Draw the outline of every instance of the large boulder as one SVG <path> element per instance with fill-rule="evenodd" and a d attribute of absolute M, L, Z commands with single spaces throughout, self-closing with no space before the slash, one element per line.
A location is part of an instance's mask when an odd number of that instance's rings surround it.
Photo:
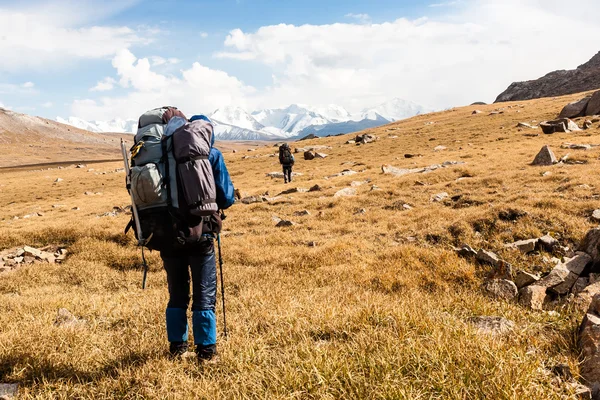
<path fill-rule="evenodd" d="M 586 311 L 591 303 L 594 296 L 600 294 L 600 282 L 596 282 L 591 284 L 584 289 L 575 296 L 573 303 L 576 308 L 582 312 Z"/>
<path fill-rule="evenodd" d="M 550 301 L 548 297 L 546 288 L 541 286 L 535 285 L 531 285 L 522 288 L 519 292 L 519 303 L 525 307 L 534 310 L 542 310 L 545 304 Z"/>
<path fill-rule="evenodd" d="M 580 117 L 585 115 L 588 104 L 592 96 L 588 96 L 583 99 L 573 102 L 565 106 L 561 112 L 558 118 L 575 118 Z"/>
<path fill-rule="evenodd" d="M 555 120 L 540 123 L 540 127 L 541 127 L 544 134 L 551 134 L 559 132 L 568 133 L 574 131 L 579 131 L 581 130 L 576 123 L 568 118 L 563 118 Z"/>
<path fill-rule="evenodd" d="M 540 278 L 538 275 L 535 275 L 522 270 L 517 270 L 514 281 L 518 288 L 519 289 L 521 289 L 527 286 L 529 286 L 537 282 Z"/>
<path fill-rule="evenodd" d="M 549 166 L 558 163 L 558 161 L 556 157 L 548 145 L 545 145 L 536 156 L 531 165 L 536 166 Z"/>
<path fill-rule="evenodd" d="M 304 154 L 304 159 L 307 160 L 313 160 L 315 157 L 315 153 L 311 151 L 305 151 Z"/>
<path fill-rule="evenodd" d="M 587 116 L 598 115 L 600 114 L 600 91 L 596 91 L 591 97 L 587 105 L 586 111 L 585 113 Z"/>
<path fill-rule="evenodd" d="M 594 228 L 588 232 L 578 248 L 578 251 L 583 252 L 589 255 L 593 264 L 593 270 L 600 264 L 600 228 Z"/>
<path fill-rule="evenodd" d="M 502 299 L 509 300 L 516 298 L 518 294 L 517 286 L 512 281 L 505 279 L 494 279 L 488 281 L 484 283 L 483 287 L 486 292 L 492 296 L 496 298 Z"/>

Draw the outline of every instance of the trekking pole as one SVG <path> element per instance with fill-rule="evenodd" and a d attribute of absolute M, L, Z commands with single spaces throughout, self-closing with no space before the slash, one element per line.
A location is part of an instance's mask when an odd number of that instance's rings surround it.
<path fill-rule="evenodd" d="M 225 296 L 223 276 L 223 264 L 221 248 L 221 239 L 220 232 L 217 236 L 218 248 L 219 257 L 220 275 L 221 285 L 222 303 L 223 309 L 224 337 L 227 338 L 227 332 L 226 315 Z"/>
<path fill-rule="evenodd" d="M 146 288 L 147 277 L 148 271 L 148 265 L 145 258 L 144 251 L 144 247 L 143 247 L 146 243 L 142 236 L 142 232 L 137 208 L 134 201 L 133 194 L 131 190 L 130 165 L 129 165 L 126 147 L 125 143 L 123 139 L 121 139 L 121 147 L 125 169 L 126 175 L 126 186 L 131 198 L 131 204 L 134 221 L 136 226 L 136 230 L 138 237 L 138 246 L 142 248 L 143 275 L 142 290 Z"/>

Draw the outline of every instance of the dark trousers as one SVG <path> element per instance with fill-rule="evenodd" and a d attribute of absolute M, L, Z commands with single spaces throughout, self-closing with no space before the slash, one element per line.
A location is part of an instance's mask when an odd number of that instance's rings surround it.
<path fill-rule="evenodd" d="M 196 345 L 201 347 L 214 346 L 216 342 L 216 320 L 215 311 L 217 284 L 216 263 L 213 243 L 201 251 L 162 252 L 161 256 L 167 276 L 169 296 L 169 301 L 166 312 L 167 333 L 169 342 L 187 342 L 188 336 L 187 310 L 191 299 L 192 303 L 192 316 L 194 340 Z M 191 281 L 192 291 L 190 296 L 190 282 Z"/>
<path fill-rule="evenodd" d="M 291 182 L 292 180 L 292 166 L 290 165 L 283 165 L 284 182 Z"/>

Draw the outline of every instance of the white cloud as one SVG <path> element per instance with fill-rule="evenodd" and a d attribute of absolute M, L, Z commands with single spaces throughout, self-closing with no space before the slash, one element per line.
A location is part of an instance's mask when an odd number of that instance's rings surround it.
<path fill-rule="evenodd" d="M 151 65 L 153 66 L 170 65 L 174 65 L 179 63 L 182 61 L 177 58 L 171 57 L 173 58 L 165 58 L 158 56 L 152 56 L 154 57 L 150 57 Z"/>
<path fill-rule="evenodd" d="M 463 2 L 459 0 L 454 0 L 456 1 L 450 1 L 438 3 L 433 3 L 428 6 L 428 7 L 432 8 L 441 7 L 447 7 L 459 5 Z"/>
<path fill-rule="evenodd" d="M 110 77 L 105 77 L 104 79 L 98 82 L 95 86 L 90 89 L 90 91 L 99 91 L 97 92 L 109 91 L 113 89 L 116 82 L 114 78 Z"/>
<path fill-rule="evenodd" d="M 36 85 L 32 82 L 28 81 L 28 82 L 23 83 L 21 86 L 26 89 L 32 88 Z"/>
<path fill-rule="evenodd" d="M 560 0 L 465 0 L 444 17 L 412 19 L 403 18 L 381 24 L 277 25 L 260 27 L 256 32 L 231 31 L 225 41 L 226 50 L 214 55 L 219 58 L 255 61 L 273 70 L 273 84 L 253 100 L 263 106 L 281 105 L 294 102 L 313 104 L 336 103 L 355 109 L 395 97 L 402 97 L 429 106 L 440 108 L 479 101 L 491 101 L 513 81 L 536 78 L 554 69 L 573 68 L 590 58 L 597 47 L 596 38 L 600 32 L 600 26 L 592 18 L 584 19 L 578 15 L 565 14 Z M 590 0 L 575 0 L 573 6 L 593 16 L 600 12 L 600 3 Z M 556 57 L 557 49 L 568 49 L 566 56 Z"/>
<path fill-rule="evenodd" d="M 16 84 L 0 83 L 0 94 L 21 95 L 25 95 L 34 94 L 38 93 L 36 89 L 34 89 L 34 84 L 30 82 L 26 82 L 26 83 L 18 85 Z"/>
<path fill-rule="evenodd" d="M 79 58 L 88 59 L 99 59 L 109 57 L 115 54 L 117 50 L 139 44 L 151 43 L 153 34 L 148 31 L 136 31 L 124 26 L 99 26 L 87 25 L 82 27 L 81 24 L 89 21 L 95 13 L 102 14 L 108 13 L 107 4 L 112 4 L 113 7 L 124 7 L 113 0 L 102 4 L 92 4 L 88 1 L 63 1 L 50 5 L 41 4 L 37 7 L 17 9 L 0 8 L 0 52 L 2 56 L 0 71 L 21 71 L 25 69 L 47 69 L 57 65 L 67 65 L 71 60 Z M 133 3 L 129 0 L 121 3 Z"/>
<path fill-rule="evenodd" d="M 53 102 L 46 102 L 40 105 L 44 108 L 50 108 L 54 106 Z"/>
<path fill-rule="evenodd" d="M 210 35 L 206 32 L 201 32 L 200 35 L 201 39 L 202 37 L 203 39 L 208 37 Z"/>
<path fill-rule="evenodd" d="M 103 97 L 97 100 L 89 99 L 83 99 L 75 100 L 71 106 L 72 115 L 89 120 L 109 120 L 115 118 L 136 118 L 146 110 L 162 105 L 169 104 L 175 105 L 191 116 L 196 113 L 209 113 L 218 107 L 234 104 L 245 105 L 245 99 L 254 94 L 256 90 L 222 71 L 212 69 L 195 62 L 189 69 L 181 70 L 177 76 L 161 74 L 153 70 L 150 60 L 146 58 L 139 59 L 127 49 L 118 52 L 111 63 L 116 70 L 119 77 L 119 84 L 123 87 L 129 89 L 129 93 L 120 97 Z"/>
<path fill-rule="evenodd" d="M 371 19 L 371 17 L 367 14 L 362 14 L 364 13 L 358 14 L 349 13 L 345 15 L 345 17 L 355 19 L 363 23 L 370 23 Z"/>

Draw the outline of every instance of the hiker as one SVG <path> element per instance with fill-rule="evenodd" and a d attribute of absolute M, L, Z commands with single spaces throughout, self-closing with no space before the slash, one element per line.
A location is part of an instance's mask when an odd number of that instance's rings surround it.
<path fill-rule="evenodd" d="M 187 238 L 202 229 L 201 238 L 190 245 L 186 244 L 182 249 L 177 247 L 162 249 L 160 253 L 167 275 L 169 298 L 166 314 L 166 326 L 171 355 L 181 355 L 188 351 L 188 332 L 187 311 L 190 301 L 190 271 L 191 275 L 192 322 L 195 351 L 200 361 L 208 361 L 216 355 L 216 345 L 217 339 L 215 310 L 217 286 L 216 263 L 214 240 L 220 230 L 222 211 L 230 207 L 235 202 L 233 186 L 221 152 L 214 147 L 214 135 L 212 135 L 211 147 L 208 159 L 212 168 L 216 191 L 216 202 L 221 214 L 209 217 L 195 217 L 191 214 L 183 223 L 183 227 L 179 226 L 179 234 Z M 189 119 L 189 123 L 199 120 L 211 122 L 206 116 L 196 115 Z M 182 199 L 184 194 L 179 194 Z"/>
<path fill-rule="evenodd" d="M 290 146 L 286 142 L 279 147 L 279 160 L 283 168 L 284 179 L 284 183 L 292 182 L 292 168 L 295 162 L 294 156 L 291 152 Z"/>

